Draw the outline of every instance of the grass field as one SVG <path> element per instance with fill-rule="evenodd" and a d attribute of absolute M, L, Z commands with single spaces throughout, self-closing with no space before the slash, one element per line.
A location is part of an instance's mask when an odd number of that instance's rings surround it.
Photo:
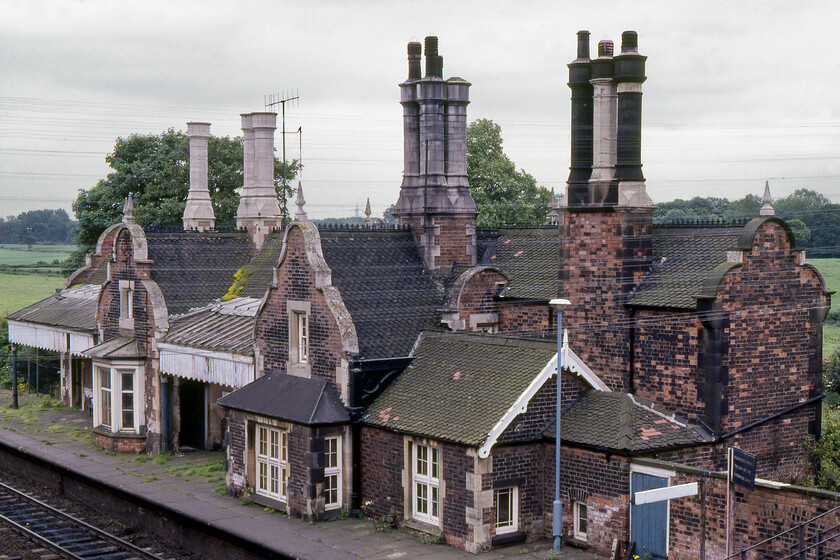
<path fill-rule="evenodd" d="M 10 313 L 40 300 L 55 292 L 55 288 L 61 288 L 65 280 L 62 276 L 56 275 L 30 274 L 14 274 L 0 273 L 0 317 L 5 317 Z"/>
<path fill-rule="evenodd" d="M 61 261 L 65 260 L 76 247 L 72 245 L 32 245 L 32 249 L 28 250 L 27 245 L 23 244 L 2 244 L 0 247 L 0 265 L 18 266 L 35 264 L 42 262 L 49 264 L 56 260 Z"/>
<path fill-rule="evenodd" d="M 834 258 L 824 259 L 820 258 L 812 259 L 807 260 L 816 266 L 824 276 L 829 289 L 840 292 L 840 259 Z M 840 325 L 830 324 L 824 324 L 823 339 L 823 354 L 824 358 L 829 358 L 840 346 Z M 832 310 L 840 309 L 840 296 L 834 295 L 832 303 Z"/>

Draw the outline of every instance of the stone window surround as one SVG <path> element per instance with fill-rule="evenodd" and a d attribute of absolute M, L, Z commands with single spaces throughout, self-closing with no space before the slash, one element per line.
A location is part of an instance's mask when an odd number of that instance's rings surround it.
<path fill-rule="evenodd" d="M 287 374 L 308 378 L 311 377 L 311 303 L 307 301 L 287 300 L 286 307 L 288 318 L 289 345 L 288 350 L 289 359 L 287 363 Z M 307 328 L 309 331 L 309 346 L 310 350 L 309 355 L 304 361 L 300 361 L 299 352 L 298 314 L 305 314 L 307 322 Z"/>
<path fill-rule="evenodd" d="M 343 447 L 343 438 L 341 434 L 326 436 L 324 439 L 324 449 L 325 453 L 324 468 L 325 485 L 324 490 L 325 510 L 341 509 L 343 501 L 342 499 L 343 493 L 343 462 L 344 458 Z M 326 494 L 326 479 L 331 476 L 337 476 L 336 492 L 337 498 L 335 502 L 328 502 Z M 334 467 L 327 467 L 328 441 L 336 441 L 336 461 Z"/>
<path fill-rule="evenodd" d="M 443 459 L 443 449 L 439 441 L 431 439 L 404 435 L 404 456 L 402 478 L 404 497 L 404 518 L 410 527 L 427 532 L 443 532 L 443 517 L 442 513 L 446 495 L 445 469 Z M 437 522 L 430 519 L 418 518 L 414 513 L 415 506 L 414 497 L 414 473 L 415 467 L 414 463 L 415 449 L 419 444 L 438 451 L 439 473 L 437 480 L 439 511 Z M 431 462 L 431 453 L 429 458 Z"/>
<path fill-rule="evenodd" d="M 135 290 L 135 284 L 133 280 L 118 280 L 120 304 L 119 329 L 134 329 L 134 305 L 133 298 Z"/>
<path fill-rule="evenodd" d="M 100 401 L 102 396 L 100 376 L 102 372 L 110 372 L 111 421 L 106 431 L 113 433 L 127 433 L 143 435 L 145 431 L 144 402 L 144 362 L 120 360 L 121 361 L 93 361 L 93 427 L 98 429 L 101 425 L 105 429 L 101 416 L 102 408 Z M 128 427 L 122 425 L 122 397 L 123 393 L 122 380 L 122 373 L 131 373 L 133 377 L 132 397 L 134 422 L 132 426 Z"/>

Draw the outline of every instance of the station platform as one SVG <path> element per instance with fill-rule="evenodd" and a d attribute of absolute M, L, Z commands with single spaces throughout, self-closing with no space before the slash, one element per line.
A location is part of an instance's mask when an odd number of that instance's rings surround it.
<path fill-rule="evenodd" d="M 11 410 L 11 391 L 0 389 L 0 443 L 47 462 L 81 472 L 103 485 L 145 498 L 170 511 L 187 516 L 203 525 L 260 543 L 279 554 L 310 560 L 369 560 L 402 559 L 439 560 L 472 558 L 476 556 L 444 544 L 427 544 L 411 532 L 401 530 L 377 531 L 372 520 L 352 518 L 310 524 L 252 504 L 245 504 L 224 492 L 224 454 L 220 451 L 199 451 L 182 453 L 177 456 L 155 456 L 107 453 L 92 446 L 91 419 L 87 412 L 54 405 L 55 401 L 40 396 L 21 394 L 19 410 Z M 477 556 L 485 560 L 546 560 L 550 558 L 551 541 L 512 544 Z M 572 560 L 592 559 L 593 554 L 571 547 L 565 547 L 555 557 Z"/>

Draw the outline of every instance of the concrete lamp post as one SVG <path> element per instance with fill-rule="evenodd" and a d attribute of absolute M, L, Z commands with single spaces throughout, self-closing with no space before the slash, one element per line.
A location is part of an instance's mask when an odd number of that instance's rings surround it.
<path fill-rule="evenodd" d="M 562 503 L 560 498 L 561 464 L 561 419 L 562 397 L 561 384 L 562 356 L 562 309 L 572 303 L 566 299 L 553 299 L 549 301 L 549 305 L 556 310 L 557 316 L 556 322 L 557 332 L 557 367 L 556 382 L 557 386 L 556 393 L 556 420 L 555 489 L 555 496 L 553 504 L 553 550 L 560 550 L 562 546 Z"/>

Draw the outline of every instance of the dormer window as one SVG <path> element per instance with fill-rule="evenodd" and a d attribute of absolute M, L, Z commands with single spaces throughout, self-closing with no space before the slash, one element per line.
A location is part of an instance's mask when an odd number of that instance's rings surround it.
<path fill-rule="evenodd" d="M 287 307 L 289 331 L 287 373 L 303 377 L 311 377 L 311 363 L 310 344 L 311 340 L 310 321 L 311 302 L 287 300 Z"/>

